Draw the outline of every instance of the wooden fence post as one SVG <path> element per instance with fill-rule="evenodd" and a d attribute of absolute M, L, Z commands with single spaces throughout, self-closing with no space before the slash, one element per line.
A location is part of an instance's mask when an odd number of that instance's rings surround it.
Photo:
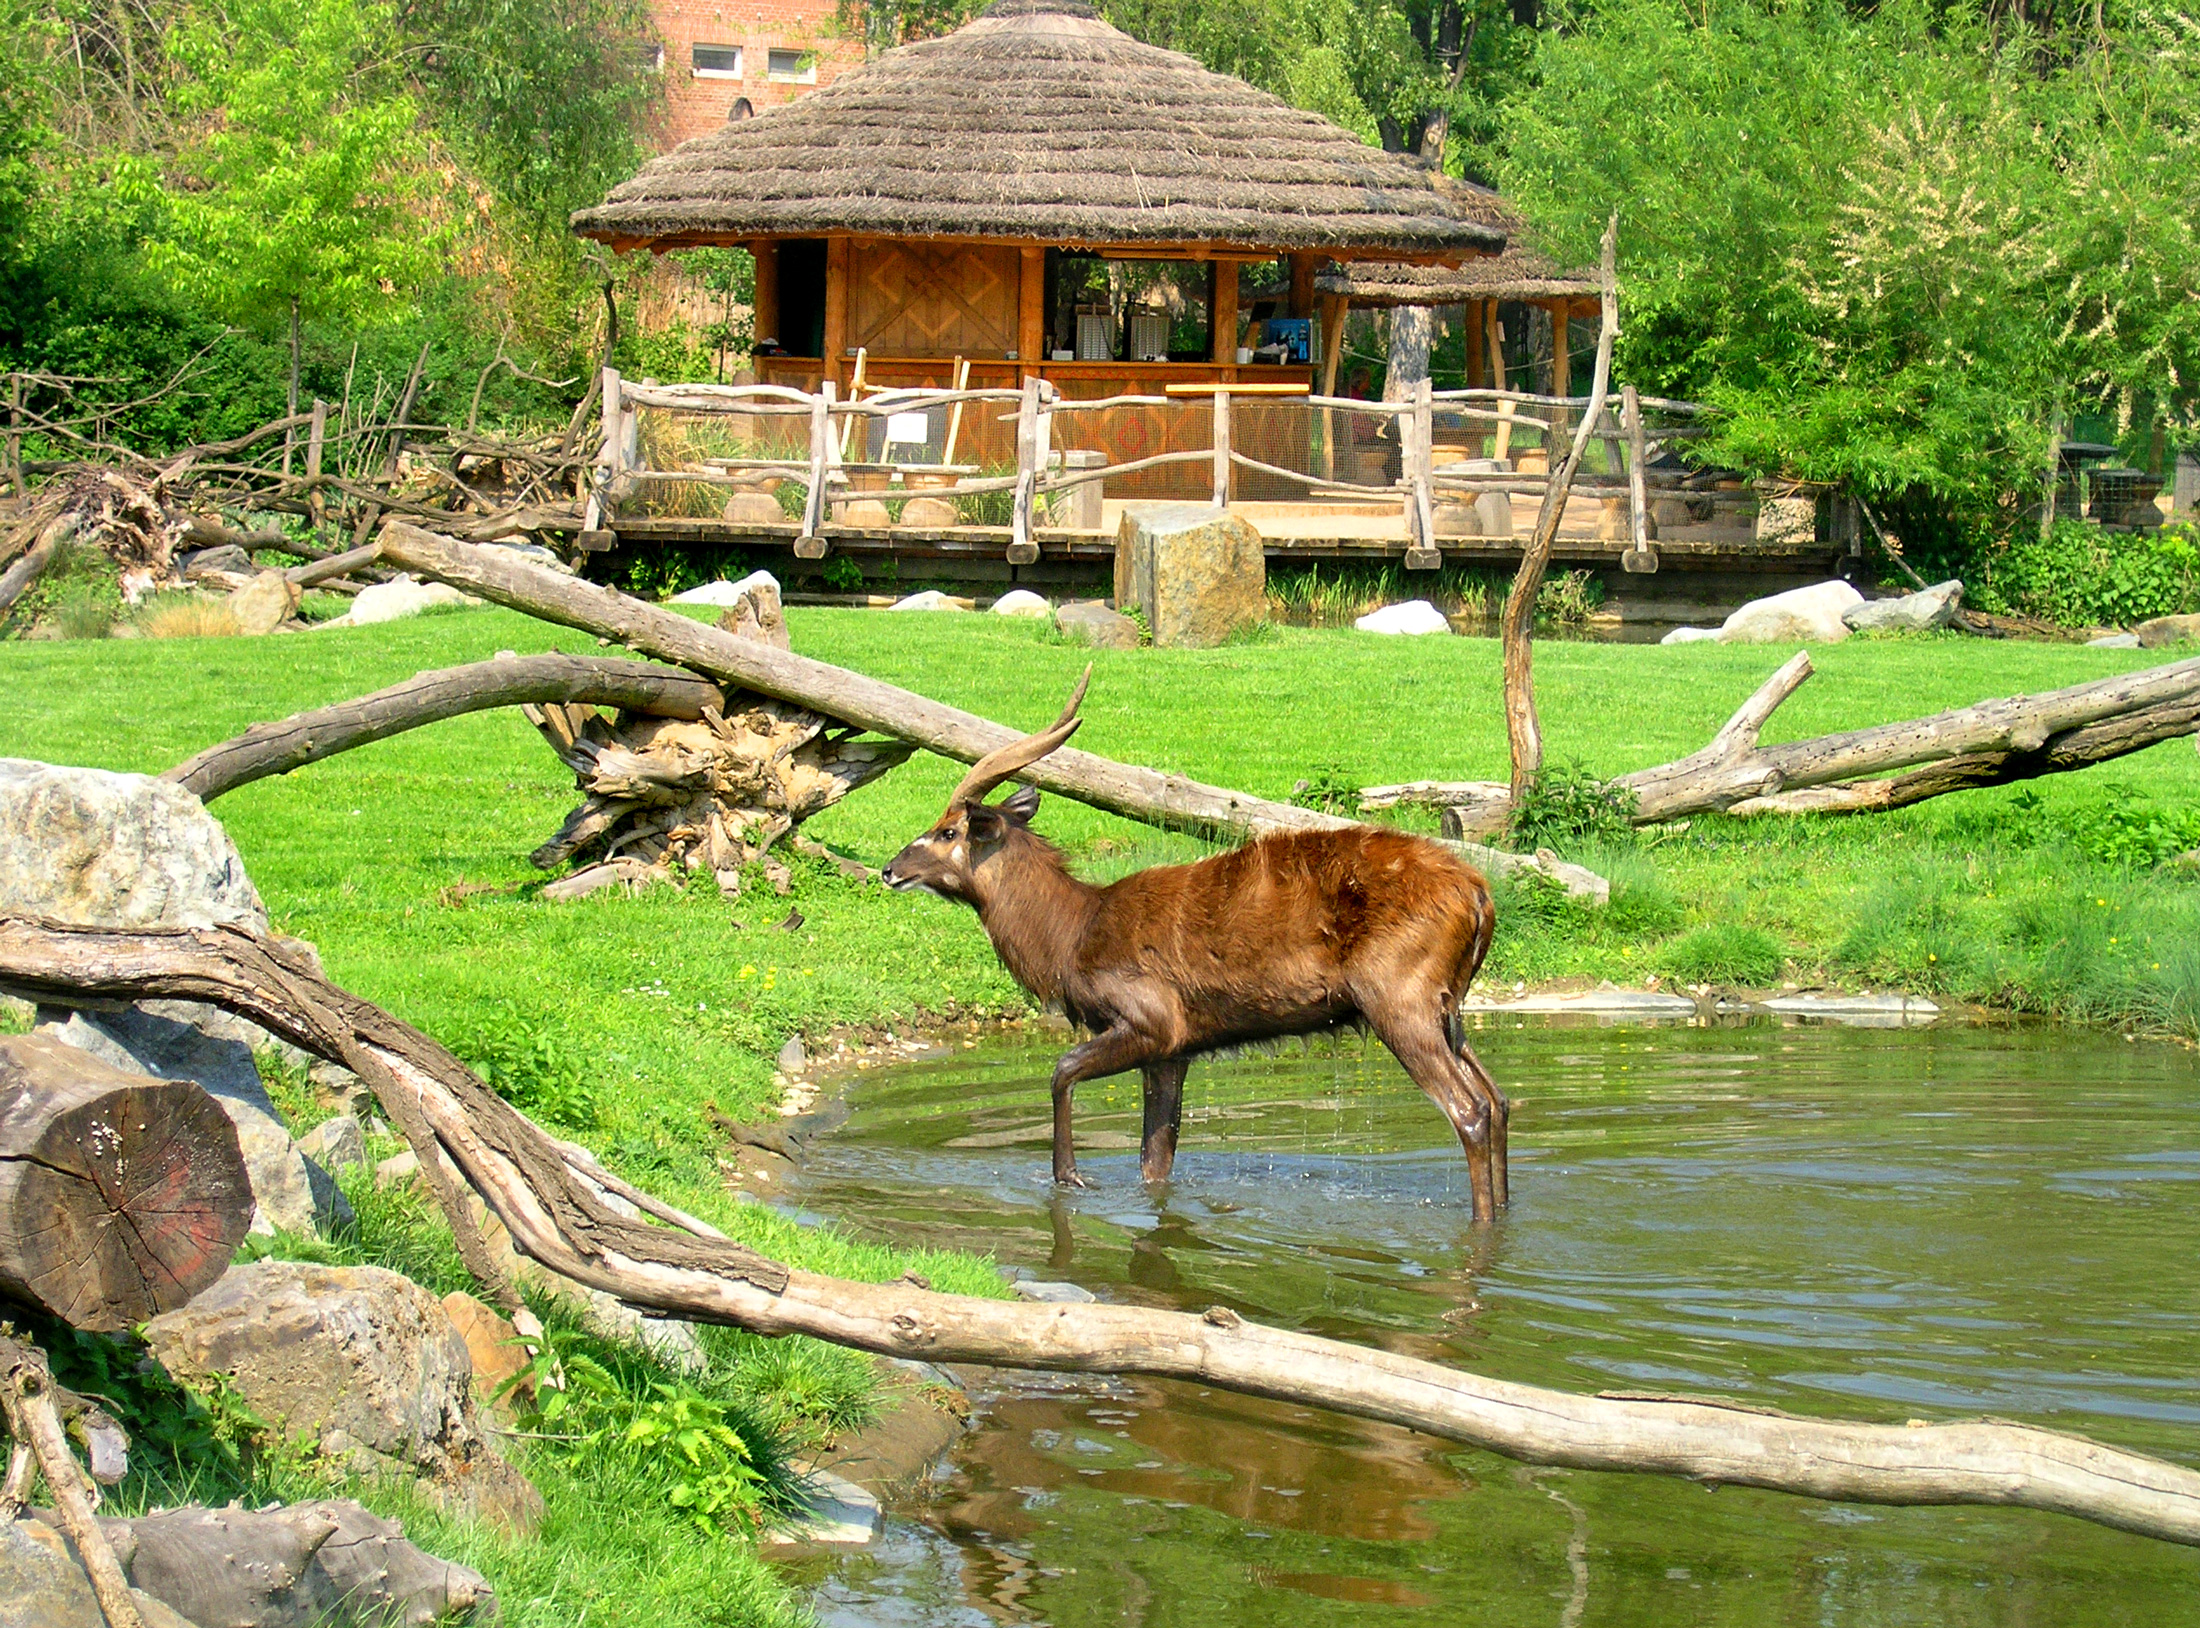
<path fill-rule="evenodd" d="M 1442 562 L 1434 533 L 1431 482 L 1433 466 L 1433 406 L 1431 381 L 1425 376 L 1416 382 L 1409 411 L 1400 417 L 1402 465 L 1405 487 L 1407 549 L 1404 563 L 1408 570 L 1438 569 Z"/>
<path fill-rule="evenodd" d="M 1232 469 L 1231 456 L 1231 397 L 1228 388 L 1218 387 L 1213 393 L 1213 506 L 1219 509 L 1227 508 Z"/>
<path fill-rule="evenodd" d="M 795 540 L 794 551 L 798 558 L 819 559 L 825 557 L 829 544 L 819 531 L 830 511 L 827 501 L 827 490 L 835 449 L 830 422 L 830 409 L 836 394 L 834 382 L 829 378 L 821 381 L 818 393 L 811 400 L 809 490 L 805 505 L 801 535 Z"/>
<path fill-rule="evenodd" d="M 623 444 L 621 394 L 621 376 L 616 369 L 606 366 L 601 371 L 601 410 L 602 438 L 596 461 L 596 479 L 589 497 L 583 521 L 584 531 L 597 531 L 609 515 L 608 488 L 620 469 Z"/>
<path fill-rule="evenodd" d="M 1622 570 L 1637 574 L 1654 574 L 1658 568 L 1658 555 L 1649 545 L 1649 522 L 1646 491 L 1646 470 L 1647 444 L 1639 395 L 1635 386 L 1628 384 L 1622 391 L 1622 414 L 1627 443 L 1630 509 L 1630 548 L 1622 557 Z"/>
<path fill-rule="evenodd" d="M 1016 427 L 1017 477 L 1013 493 L 1010 542 L 1006 556 L 1011 566 L 1035 563 L 1039 555 L 1032 537 L 1032 519 L 1035 490 L 1042 471 L 1043 453 L 1040 448 L 1040 380 L 1036 373 L 1027 373 L 1023 382 Z"/>
<path fill-rule="evenodd" d="M 325 516 L 325 498 L 319 482 L 322 474 L 329 404 L 317 397 L 313 404 L 310 431 L 306 457 L 306 473 L 309 483 L 309 513 L 314 536 L 318 543 Z"/>

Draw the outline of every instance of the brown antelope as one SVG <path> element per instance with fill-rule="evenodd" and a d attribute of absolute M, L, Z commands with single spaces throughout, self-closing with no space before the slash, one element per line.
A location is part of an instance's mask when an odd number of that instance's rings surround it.
<path fill-rule="evenodd" d="M 1201 1054 L 1364 1021 L 1449 1119 L 1467 1155 L 1475 1219 L 1487 1219 L 1507 1200 L 1507 1100 L 1465 1043 L 1457 1006 L 1490 947 L 1495 913 L 1485 879 L 1438 844 L 1372 826 L 1271 835 L 1198 863 L 1151 868 L 1102 887 L 1072 877 L 1058 848 L 1028 829 L 1040 799 L 1029 786 L 990 806 L 986 794 L 1062 744 L 1076 729 L 1089 668 L 1053 727 L 983 756 L 954 791 L 940 820 L 890 862 L 882 877 L 894 889 L 926 891 L 973 906 L 1002 963 L 1023 987 L 1092 1034 L 1060 1057 L 1052 1076 L 1054 1180 L 1079 1186 L 1072 1140 L 1072 1093 L 1078 1082 L 1138 1068 L 1143 1076 L 1142 1176 L 1166 1181 L 1175 1157 L 1188 1061 Z"/>

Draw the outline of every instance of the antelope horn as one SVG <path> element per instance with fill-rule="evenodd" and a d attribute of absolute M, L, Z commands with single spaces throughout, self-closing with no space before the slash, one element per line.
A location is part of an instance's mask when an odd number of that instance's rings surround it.
<path fill-rule="evenodd" d="M 951 796 L 949 805 L 981 802 L 994 788 L 1060 746 L 1072 735 L 1083 721 L 1075 716 L 1086 691 L 1092 669 L 1088 663 L 1057 721 L 1049 728 L 987 754 L 974 764 Z"/>

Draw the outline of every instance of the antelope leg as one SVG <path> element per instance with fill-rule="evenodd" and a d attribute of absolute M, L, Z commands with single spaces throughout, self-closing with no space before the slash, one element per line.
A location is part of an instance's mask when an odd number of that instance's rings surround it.
<path fill-rule="evenodd" d="M 1120 1073 L 1151 1061 L 1159 1047 L 1120 1018 L 1110 1028 L 1072 1048 L 1057 1061 L 1052 1078 L 1052 1179 L 1063 1185 L 1086 1186 L 1077 1173 L 1072 1135 L 1072 1092 L 1079 1081 Z"/>
<path fill-rule="evenodd" d="M 1509 1100 L 1468 1045 L 1462 1040 L 1457 1048 L 1459 1061 L 1479 1087 L 1489 1106 L 1490 1114 L 1494 1197 L 1497 1205 L 1503 1207 L 1509 1204 Z"/>
<path fill-rule="evenodd" d="M 1422 1090 L 1446 1114 L 1460 1140 L 1469 1168 L 1472 1219 L 1480 1223 L 1494 1219 L 1496 1205 L 1491 1151 L 1493 1118 L 1491 1109 L 1449 1045 L 1441 1019 L 1401 1014 L 1387 1007 L 1373 1010 L 1361 1009 L 1380 1038 Z"/>
<path fill-rule="evenodd" d="M 1146 1065 L 1143 1070 L 1143 1126 L 1141 1150 L 1141 1172 L 1143 1180 L 1152 1184 L 1169 1180 L 1178 1143 L 1181 1121 L 1183 1087 L 1188 1068 L 1188 1061 L 1179 1057 Z"/>

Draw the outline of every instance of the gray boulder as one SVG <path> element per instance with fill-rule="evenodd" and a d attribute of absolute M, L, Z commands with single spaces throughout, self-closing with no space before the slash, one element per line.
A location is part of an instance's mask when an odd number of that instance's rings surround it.
<path fill-rule="evenodd" d="M 2086 641 L 2086 647 L 2116 649 L 2133 649 L 2142 648 L 2138 635 L 2131 633 L 2114 633 L 2095 637 Z"/>
<path fill-rule="evenodd" d="M 1137 649 L 1141 638 L 1139 626 L 1134 620 L 1111 609 L 1100 601 L 1080 601 L 1060 606 L 1055 613 L 1055 625 L 1066 635 L 1096 648 L 1115 649 Z"/>
<path fill-rule="evenodd" d="M 2168 615 L 2141 622 L 2132 630 L 2141 648 L 2156 648 L 2185 642 L 2200 641 L 2200 615 Z"/>
<path fill-rule="evenodd" d="M 148 776 L 0 758 L 0 907 L 80 925 L 126 928 L 153 926 L 204 927 L 231 921 L 266 933 L 267 914 L 228 835 L 190 792 Z"/>
<path fill-rule="evenodd" d="M 1853 631 L 1927 631 L 1952 625 L 1962 602 L 1963 584 L 1954 578 L 1912 594 L 1857 604 L 1843 613 L 1843 621 Z"/>
<path fill-rule="evenodd" d="M 1124 508 L 1117 540 L 1114 579 L 1116 603 L 1141 609 L 1158 647 L 1205 648 L 1220 645 L 1241 628 L 1264 621 L 1268 613 L 1263 540 L 1243 517 L 1199 503 L 1137 502 Z"/>
<path fill-rule="evenodd" d="M 0 1520 L 0 1628 L 109 1628 L 85 1574 L 63 1534 L 37 1520 Z M 192 1623 L 140 1588 L 134 1586 L 130 1592 L 146 1628 L 195 1628 Z"/>
<path fill-rule="evenodd" d="M 524 1532 L 540 1521 L 540 1496 L 495 1450 L 477 1417 L 469 1348 L 436 1297 L 403 1276 L 383 1269 L 265 1260 L 235 1268 L 185 1306 L 148 1322 L 145 1339 L 154 1357 L 177 1381 L 206 1385 L 221 1375 L 244 1406 L 288 1437 L 354 1474 L 419 1474 L 431 1495 L 456 1509 Z"/>

